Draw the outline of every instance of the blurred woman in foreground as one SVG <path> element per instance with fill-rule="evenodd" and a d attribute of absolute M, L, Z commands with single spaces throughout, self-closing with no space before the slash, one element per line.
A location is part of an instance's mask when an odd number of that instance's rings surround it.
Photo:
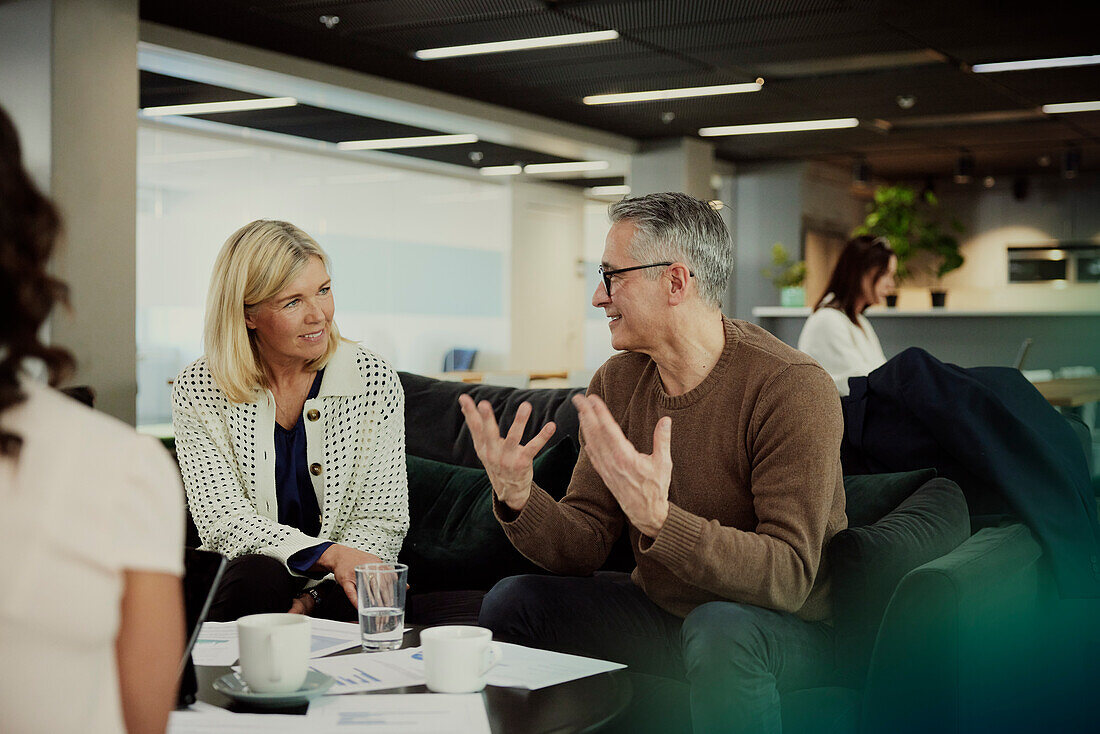
<path fill-rule="evenodd" d="M 871 323 L 862 314 L 870 306 L 880 304 L 895 286 L 894 278 L 898 259 L 885 239 L 865 236 L 857 236 L 848 242 L 834 269 L 824 293 L 817 301 L 801 332 L 797 348 L 817 361 L 833 378 L 842 396 L 849 394 L 848 377 L 867 375 L 887 361 Z"/>
<path fill-rule="evenodd" d="M 68 352 L 39 342 L 39 330 L 54 305 L 65 300 L 66 287 L 46 273 L 47 264 L 61 225 L 53 205 L 36 190 L 22 164 L 19 144 L 12 121 L 0 108 L 0 311 L 0 492 L 0 589 L 0 727 L 5 733 L 78 732 L 146 734 L 164 731 L 176 695 L 176 674 L 183 650 L 182 571 L 183 545 L 182 487 L 171 458 L 154 439 L 139 436 L 130 427 L 84 406 L 26 375 L 26 360 L 42 362 L 54 386 L 73 364 Z"/>

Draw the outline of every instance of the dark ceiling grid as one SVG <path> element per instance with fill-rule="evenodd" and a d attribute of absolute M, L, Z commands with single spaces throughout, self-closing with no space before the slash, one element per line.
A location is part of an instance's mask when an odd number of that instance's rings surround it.
<path fill-rule="evenodd" d="M 420 62 L 425 70 L 444 69 L 460 70 L 464 73 L 475 74 L 520 74 L 526 69 L 571 63 L 603 63 L 623 57 L 655 56 L 646 46 L 635 43 L 629 39 L 620 38 L 616 40 L 591 44 L 534 49 L 518 53 L 490 54 Z"/>
<path fill-rule="evenodd" d="M 303 104 L 291 107 L 197 115 L 191 117 L 214 122 L 332 143 L 345 141 L 443 134 L 440 131 Z M 536 163 L 560 163 L 571 159 L 536 151 L 484 141 L 470 144 L 422 147 L 390 150 L 384 152 L 471 168 Z M 140 101 L 141 107 L 254 98 L 259 96 L 228 88 L 142 71 Z M 608 183 L 581 183 L 584 179 L 566 180 L 569 185 L 600 185 L 623 184 L 622 176 L 599 179 Z M 470 155 L 475 152 L 481 155 L 476 162 Z"/>
<path fill-rule="evenodd" d="M 876 0 L 738 0 L 583 0 L 572 2 L 566 1 L 557 4 L 559 11 L 618 29 L 634 31 L 644 28 L 671 27 L 681 25 L 705 26 L 725 21 L 770 17 L 799 17 L 806 14 L 852 9 L 868 9 L 877 5 Z"/>
<path fill-rule="evenodd" d="M 258 99 L 263 96 L 210 84 L 202 84 L 141 69 L 139 73 L 139 83 L 140 93 L 139 104 L 140 108 L 182 104 L 229 101 L 248 99 Z"/>
<path fill-rule="evenodd" d="M 867 52 L 868 48 L 898 50 L 900 39 L 891 38 L 889 33 L 885 39 L 881 30 L 864 24 L 868 19 L 860 17 L 858 22 L 832 14 L 816 14 L 808 17 L 784 18 L 771 16 L 723 21 L 705 24 L 660 26 L 632 31 L 634 36 L 648 40 L 657 45 L 688 54 L 717 50 L 728 53 L 735 58 L 741 53 L 751 65 L 754 59 L 775 55 L 782 56 L 781 47 L 796 47 L 803 44 L 838 38 L 849 48 L 845 53 L 837 54 L 836 44 L 828 46 L 830 55 L 848 55 Z"/>
<path fill-rule="evenodd" d="M 310 26 L 319 22 L 319 16 L 323 14 L 338 16 L 340 20 L 333 30 L 344 33 L 353 33 L 366 30 L 374 32 L 494 19 L 545 11 L 545 4 L 539 0 L 360 0 L 330 2 L 312 1 L 303 3 L 265 3 L 256 7 L 263 14 Z"/>
<path fill-rule="evenodd" d="M 200 119 L 333 143 L 344 141 L 420 136 L 440 134 L 438 131 L 301 104 L 292 107 L 212 114 L 193 115 Z"/>
<path fill-rule="evenodd" d="M 837 77 L 807 77 L 777 81 L 773 85 L 801 99 L 813 100 L 832 117 L 853 116 L 866 120 L 902 118 L 952 113 L 963 103 L 973 111 L 1002 111 L 1017 107 L 1010 96 L 973 79 L 973 75 L 963 75 L 940 65 L 933 67 L 919 67 L 886 72 L 868 72 Z M 897 103 L 898 94 L 912 95 L 916 102 L 910 110 L 903 110 Z"/>
<path fill-rule="evenodd" d="M 578 62 L 568 61 L 562 64 L 547 64 L 518 70 L 510 76 L 520 79 L 523 84 L 538 87 L 550 86 L 556 88 L 551 93 L 558 97 L 568 97 L 557 90 L 563 84 L 582 81 L 589 83 L 596 80 L 621 78 L 625 76 L 632 78 L 647 78 L 651 86 L 655 78 L 671 74 L 680 74 L 691 71 L 691 67 L 678 59 L 670 57 L 638 54 L 621 56 L 613 60 L 605 60 L 594 63 L 584 61 Z M 574 103 L 581 104 L 581 97 L 573 97 Z"/>
<path fill-rule="evenodd" d="M 406 53 L 421 49 L 481 43 L 501 40 L 580 33 L 595 30 L 589 26 L 557 14 L 543 11 L 534 13 L 456 23 L 442 23 L 413 27 L 391 28 L 378 31 L 369 28 L 349 35 L 353 38 L 364 39 L 368 38 L 395 51 Z"/>
<path fill-rule="evenodd" d="M 1038 105 L 1043 104 L 1080 101 L 1100 98 L 1100 71 L 1095 66 L 1071 68 L 1034 70 L 1025 72 L 1008 72 L 997 74 L 998 80 L 1005 86 Z"/>
<path fill-rule="evenodd" d="M 1098 52 L 1094 26 L 1078 6 L 1071 21 L 1064 12 L 1036 2 L 961 3 L 956 0 L 922 0 L 918 4 L 879 0 L 357 0 L 190 0 L 141 0 L 143 18 L 645 140 L 694 134 L 703 126 L 843 116 L 901 121 L 927 116 L 1033 109 L 1043 103 L 1100 99 L 1096 69 L 978 75 L 966 72 L 967 63 Z M 1029 121 L 970 126 L 955 135 L 934 127 L 850 136 L 844 131 L 713 139 L 717 156 L 736 161 L 797 156 L 834 161 L 866 155 L 881 176 L 949 175 L 953 164 L 944 150 L 962 139 L 988 143 L 990 170 L 1020 165 L 1019 160 L 1059 155 L 1067 144 L 1081 145 L 1086 166 L 1100 151 L 1100 114 L 1061 115 L 1049 128 Z M 418 48 L 611 27 L 623 34 L 621 40 L 593 45 L 422 62 L 410 56 Z M 746 81 L 760 74 L 767 80 L 763 92 L 676 102 L 589 107 L 579 101 L 586 94 Z M 887 54 L 927 49 L 947 55 L 946 63 L 859 73 L 835 70 L 835 60 L 862 54 Z M 918 104 L 908 112 L 895 105 L 897 94 L 915 94 Z M 340 15 L 341 22 L 328 31 L 318 20 L 322 14 Z M 996 150 L 992 142 L 1004 136 L 1018 141 L 1015 148 Z M 676 115 L 669 123 L 660 119 L 666 111 Z M 785 77 L 769 66 L 790 68 Z"/>

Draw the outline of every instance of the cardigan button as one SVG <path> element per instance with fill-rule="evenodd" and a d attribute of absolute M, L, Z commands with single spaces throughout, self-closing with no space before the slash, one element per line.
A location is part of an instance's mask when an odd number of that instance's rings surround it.
<path fill-rule="evenodd" d="M 320 415 L 319 411 L 316 409 L 310 409 L 306 414 L 307 419 L 311 421 L 316 421 L 319 419 Z"/>
<path fill-rule="evenodd" d="M 322 465 L 319 463 L 312 463 L 309 468 L 310 472 L 315 476 L 321 475 L 322 471 Z"/>

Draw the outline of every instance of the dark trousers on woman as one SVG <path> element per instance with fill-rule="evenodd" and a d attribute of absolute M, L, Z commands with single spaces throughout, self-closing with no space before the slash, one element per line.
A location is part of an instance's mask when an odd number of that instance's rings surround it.
<path fill-rule="evenodd" d="M 232 621 L 249 614 L 288 611 L 294 598 L 302 593 L 308 579 L 291 575 L 282 563 L 270 557 L 257 554 L 248 554 L 233 559 L 228 564 L 208 615 L 209 621 Z M 407 598 L 405 619 L 408 623 L 429 626 L 440 624 L 476 624 L 484 592 L 453 590 L 412 595 Z M 357 611 L 344 592 L 333 580 L 327 580 L 317 587 L 321 600 L 310 616 L 341 621 L 357 621 Z"/>
<path fill-rule="evenodd" d="M 308 579 L 291 575 L 282 562 L 270 557 L 257 554 L 247 554 L 229 561 L 208 615 L 209 621 L 234 621 L 240 617 L 251 614 L 289 611 L 294 598 L 302 593 Z M 357 611 L 342 589 L 330 580 L 317 586 L 321 600 L 310 616 L 341 621 L 357 621 Z"/>
<path fill-rule="evenodd" d="M 486 595 L 478 622 L 492 630 L 496 639 L 624 663 L 637 677 L 635 681 L 633 722 L 637 726 L 648 725 L 652 730 L 768 734 L 782 732 L 779 699 L 782 692 L 830 684 L 836 664 L 833 629 L 827 624 L 806 622 L 790 614 L 733 602 L 712 602 L 701 605 L 682 620 L 656 606 L 624 573 L 602 572 L 587 578 L 528 575 L 503 579 Z M 659 706 L 648 693 L 660 678 L 688 682 L 690 698 L 677 714 L 667 710 L 676 700 L 667 700 Z M 645 691 L 638 691 L 638 681 L 643 681 Z"/>

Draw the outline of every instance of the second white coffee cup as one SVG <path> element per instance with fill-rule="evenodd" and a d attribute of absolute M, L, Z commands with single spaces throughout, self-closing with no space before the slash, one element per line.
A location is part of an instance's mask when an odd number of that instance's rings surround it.
<path fill-rule="evenodd" d="M 238 619 L 239 654 L 242 678 L 254 693 L 288 693 L 299 690 L 307 676 L 311 637 L 310 617 L 304 615 L 284 613 L 270 613 L 245 616 Z"/>
<path fill-rule="evenodd" d="M 480 691 L 486 686 L 486 675 L 493 666 L 500 662 L 503 656 L 503 649 L 499 643 L 493 642 L 491 631 L 480 626 L 437 626 L 423 630 L 420 635 L 425 668 L 427 687 L 432 691 L 440 693 L 471 693 Z"/>

